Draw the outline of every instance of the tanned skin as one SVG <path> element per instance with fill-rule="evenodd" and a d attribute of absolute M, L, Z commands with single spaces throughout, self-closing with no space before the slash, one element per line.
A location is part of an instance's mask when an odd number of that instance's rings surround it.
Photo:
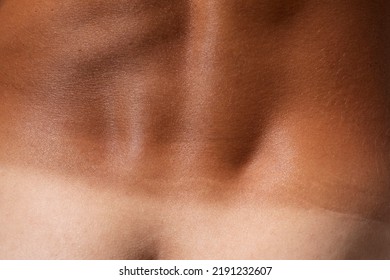
<path fill-rule="evenodd" d="M 0 0 L 0 259 L 388 259 L 390 255 L 390 3 L 384 0 L 216 0 L 212 1 L 200 0 Z"/>

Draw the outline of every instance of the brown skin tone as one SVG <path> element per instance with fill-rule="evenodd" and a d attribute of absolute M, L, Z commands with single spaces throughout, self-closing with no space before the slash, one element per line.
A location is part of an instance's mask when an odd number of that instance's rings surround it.
<path fill-rule="evenodd" d="M 390 5 L 388 1 L 349 0 L 339 1 L 239 0 L 195 1 L 130 0 L 110 1 L 0 0 L 0 259 L 367 259 L 390 259 L 390 58 Z"/>

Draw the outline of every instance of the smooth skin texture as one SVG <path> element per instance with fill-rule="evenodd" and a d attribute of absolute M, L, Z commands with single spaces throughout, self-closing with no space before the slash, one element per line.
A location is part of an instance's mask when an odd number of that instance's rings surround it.
<path fill-rule="evenodd" d="M 0 259 L 389 259 L 390 253 L 390 3 L 383 0 L 344 0 L 340 1 L 294 0 L 120 0 L 114 1 L 92 0 L 0 0 Z"/>

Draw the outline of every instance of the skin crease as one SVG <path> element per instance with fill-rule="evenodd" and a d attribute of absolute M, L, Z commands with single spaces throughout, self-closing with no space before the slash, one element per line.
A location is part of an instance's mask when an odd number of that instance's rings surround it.
<path fill-rule="evenodd" d="M 112 1 L 90 0 L 0 0 L 0 259 L 390 259 L 390 58 L 390 5 L 388 1 L 348 0 L 339 1 L 239 0 L 124 0 Z"/>

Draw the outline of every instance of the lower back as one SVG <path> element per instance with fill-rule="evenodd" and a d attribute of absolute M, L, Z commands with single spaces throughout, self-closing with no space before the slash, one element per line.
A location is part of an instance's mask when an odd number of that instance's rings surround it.
<path fill-rule="evenodd" d="M 1 206 L 0 216 L 6 225 L 0 233 L 4 242 L 0 257 L 53 258 L 387 258 L 389 253 L 389 209 L 390 161 L 389 154 L 390 136 L 388 46 L 388 4 L 369 1 L 347 1 L 343 3 L 320 3 L 312 1 L 215 1 L 209 4 L 198 1 L 119 1 L 115 4 L 99 1 L 51 3 L 5 1 L 0 8 L 0 120 Z M 15 247 L 15 240 L 31 249 L 25 254 Z M 61 243 L 61 253 L 52 248 Z M 26 14 L 20 12 L 20 5 L 25 5 Z"/>

